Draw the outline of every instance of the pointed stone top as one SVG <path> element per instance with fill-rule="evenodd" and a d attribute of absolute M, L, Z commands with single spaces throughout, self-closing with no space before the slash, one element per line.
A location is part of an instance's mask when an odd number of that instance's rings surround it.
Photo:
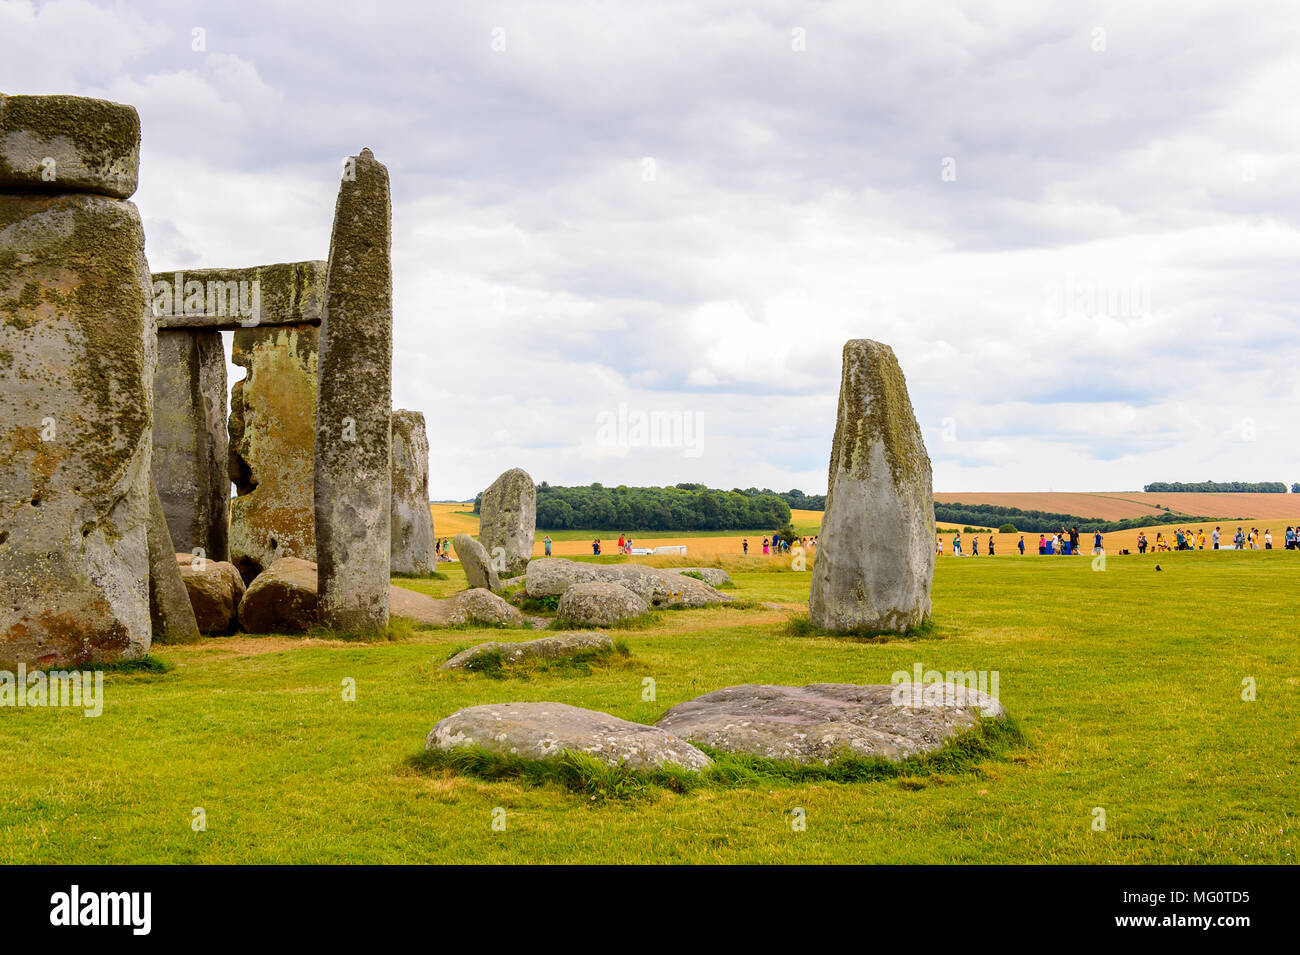
<path fill-rule="evenodd" d="M 371 159 L 375 159 L 373 152 L 369 147 L 365 147 L 359 154 L 361 158 Z"/>

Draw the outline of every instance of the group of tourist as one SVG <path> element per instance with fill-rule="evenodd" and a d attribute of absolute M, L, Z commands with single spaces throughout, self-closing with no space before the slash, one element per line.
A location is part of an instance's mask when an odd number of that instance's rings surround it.
<path fill-rule="evenodd" d="M 1080 545 L 1080 531 L 1076 526 L 1068 529 L 1062 528 L 1054 534 L 1041 533 L 1038 543 L 1038 554 L 1043 555 L 1080 555 L 1082 551 Z M 952 540 L 952 556 L 980 556 L 980 535 L 972 533 L 970 553 L 963 551 L 962 533 L 954 530 Z M 1093 554 L 1100 553 L 1103 548 L 1103 536 L 1100 531 L 1094 531 Z M 990 532 L 988 536 L 987 549 L 987 556 L 996 556 L 996 535 Z M 1019 555 L 1025 554 L 1027 547 L 1023 533 L 1016 544 Z M 937 535 L 937 554 L 941 557 L 944 553 L 944 539 L 942 535 Z"/>
<path fill-rule="evenodd" d="M 449 561 L 453 560 L 451 553 L 451 544 L 449 539 L 444 537 L 435 539 L 435 556 L 437 561 Z"/>
<path fill-rule="evenodd" d="M 1139 553 L 1179 550 L 1204 550 L 1208 541 L 1211 550 L 1225 549 L 1223 543 L 1223 532 L 1221 526 L 1216 526 L 1208 537 L 1201 527 L 1194 532 L 1189 528 L 1178 528 L 1173 534 L 1171 539 L 1166 539 L 1163 532 L 1157 532 L 1155 542 L 1150 542 L 1144 532 L 1139 533 L 1138 542 Z M 1232 549 L 1243 550 L 1257 550 L 1261 549 L 1273 550 L 1273 536 L 1270 528 L 1265 528 L 1262 534 L 1256 526 L 1247 531 L 1239 525 L 1231 538 Z M 1292 550 L 1300 549 L 1300 527 L 1288 526 L 1285 531 L 1284 542 L 1285 549 Z"/>
<path fill-rule="evenodd" d="M 761 544 L 763 555 L 780 554 L 789 553 L 794 546 L 801 547 L 805 553 L 810 555 L 817 548 L 817 535 L 799 537 L 795 543 L 786 540 L 778 534 L 774 533 L 771 537 L 763 537 Z M 749 553 L 749 544 L 748 539 L 742 539 L 742 552 L 746 557 Z"/>

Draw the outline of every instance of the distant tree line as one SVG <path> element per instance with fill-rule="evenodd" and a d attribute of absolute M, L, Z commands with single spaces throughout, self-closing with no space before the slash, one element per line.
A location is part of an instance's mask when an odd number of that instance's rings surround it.
<path fill-rule="evenodd" d="M 737 529 L 752 530 L 783 528 L 790 522 L 790 506 L 775 494 L 734 490 L 730 492 L 708 488 L 701 484 L 682 483 L 672 487 L 630 487 L 623 485 L 609 489 L 598 483 L 586 486 L 552 486 L 544 482 L 537 486 L 536 526 L 540 530 L 582 529 L 612 531 L 680 530 L 684 531 Z M 474 501 L 474 513 L 480 512 L 481 492 Z"/>
<path fill-rule="evenodd" d="M 1009 526 L 1013 528 L 1012 532 L 1033 533 L 1054 532 L 1062 528 L 1078 527 L 1085 531 L 1099 530 L 1103 533 L 1117 532 L 1134 528 L 1165 524 L 1195 524 L 1221 520 L 1238 520 L 1239 518 L 1218 518 L 1172 514 L 1149 515 L 1110 521 L 1065 513 L 1049 512 L 994 505 L 935 503 L 936 520 L 942 523 L 994 527 L 1004 530 Z"/>
<path fill-rule="evenodd" d="M 1283 482 L 1225 482 L 1205 481 L 1201 482 L 1154 482 L 1144 486 L 1144 491 L 1164 493 L 1191 492 L 1256 493 L 1287 493 L 1287 485 Z M 1300 483 L 1292 485 L 1292 491 L 1300 493 Z"/>

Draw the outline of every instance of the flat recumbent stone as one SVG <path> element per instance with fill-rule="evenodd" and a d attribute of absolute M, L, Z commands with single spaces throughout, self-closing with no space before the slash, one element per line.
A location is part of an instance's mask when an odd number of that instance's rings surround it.
<path fill-rule="evenodd" d="M 97 99 L 67 95 L 9 96 L 0 94 L 0 192 L 88 193 L 123 199 L 129 198 L 137 189 L 140 139 L 140 119 L 134 107 Z"/>

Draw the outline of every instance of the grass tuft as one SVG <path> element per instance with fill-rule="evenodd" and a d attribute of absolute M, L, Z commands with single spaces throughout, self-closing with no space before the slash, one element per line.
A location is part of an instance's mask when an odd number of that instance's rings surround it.
<path fill-rule="evenodd" d="M 843 631 L 830 631 L 812 625 L 808 615 L 803 614 L 791 618 L 783 625 L 786 635 L 797 637 L 819 637 L 839 639 L 852 642 L 888 643 L 895 640 L 914 639 L 943 639 L 946 635 L 934 622 L 932 618 L 927 618 L 919 625 L 900 633 L 895 631 L 866 629 Z"/>

